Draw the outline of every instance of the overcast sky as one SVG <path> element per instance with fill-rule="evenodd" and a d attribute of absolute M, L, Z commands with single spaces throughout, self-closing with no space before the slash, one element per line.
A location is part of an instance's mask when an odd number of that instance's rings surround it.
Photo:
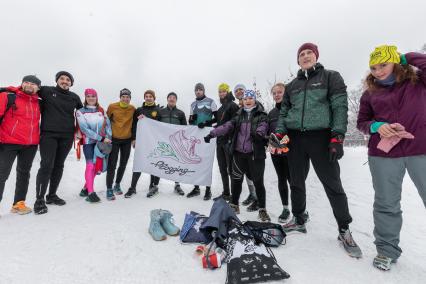
<path fill-rule="evenodd" d="M 144 89 L 155 89 L 159 103 L 164 104 L 166 94 L 174 90 L 178 95 L 178 105 L 187 113 L 194 96 L 193 88 L 196 82 L 204 82 L 208 96 L 217 99 L 217 86 L 224 81 L 233 86 L 237 83 L 243 83 L 250 87 L 255 77 L 259 89 L 266 90 L 269 81 L 286 80 L 289 76 L 289 70 L 297 71 L 296 53 L 299 46 L 308 41 L 316 43 L 319 47 L 319 60 L 326 68 L 340 71 L 349 88 L 355 88 L 368 70 L 369 53 L 379 44 L 394 44 L 403 52 L 420 49 L 426 41 L 426 1 L 395 1 L 337 0 L 333 1 L 233 0 L 199 0 L 103 1 L 77 0 L 71 1 L 49 0 L 0 0 L 0 29 L 1 33 L 0 62 L 0 85 L 19 85 L 23 75 L 37 74 L 44 85 L 54 85 L 54 74 L 60 70 L 66 70 L 74 74 L 75 84 L 72 89 L 81 96 L 85 88 L 94 88 L 98 91 L 102 106 L 117 101 L 119 90 L 127 86 L 132 92 L 132 102 L 138 106 L 142 103 Z"/>

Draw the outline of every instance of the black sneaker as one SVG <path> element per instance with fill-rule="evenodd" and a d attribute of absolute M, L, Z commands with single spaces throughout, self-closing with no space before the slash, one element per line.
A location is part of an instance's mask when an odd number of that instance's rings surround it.
<path fill-rule="evenodd" d="M 308 223 L 306 222 L 310 221 L 310 217 L 308 211 L 305 211 L 303 214 L 303 218 L 305 223 Z"/>
<path fill-rule="evenodd" d="M 194 187 L 194 189 L 192 191 L 187 194 L 187 198 L 190 198 L 200 195 L 200 188 L 198 187 Z"/>
<path fill-rule="evenodd" d="M 259 210 L 259 208 L 257 200 L 256 200 L 252 202 L 252 204 L 247 207 L 247 211 L 249 212 L 253 212 Z"/>
<path fill-rule="evenodd" d="M 79 196 L 82 197 L 87 197 L 88 196 L 88 192 L 87 188 L 83 188 L 80 192 Z"/>
<path fill-rule="evenodd" d="M 96 203 L 101 201 L 99 197 L 97 196 L 96 192 L 93 192 L 89 194 L 88 197 L 87 196 L 85 200 L 91 203 Z"/>
<path fill-rule="evenodd" d="M 212 196 L 210 187 L 206 187 L 206 189 L 205 194 L 203 199 L 206 201 L 211 199 Z"/>
<path fill-rule="evenodd" d="M 231 200 L 231 196 L 230 194 L 222 193 L 222 194 L 214 198 L 214 200 L 218 199 L 219 198 L 223 198 L 225 201 L 230 202 Z"/>
<path fill-rule="evenodd" d="M 180 185 L 178 184 L 176 184 L 174 188 L 175 193 L 181 196 L 185 195 L 185 194 Z"/>
<path fill-rule="evenodd" d="M 158 186 L 156 185 L 151 185 L 149 189 L 149 191 L 147 195 L 148 198 L 150 198 L 157 194 L 158 194 Z"/>
<path fill-rule="evenodd" d="M 48 211 L 48 209 L 45 203 L 45 200 L 43 199 L 37 199 L 34 205 L 33 212 L 38 215 L 47 213 Z"/>
<path fill-rule="evenodd" d="M 136 194 L 136 192 L 135 188 L 130 187 L 126 193 L 125 193 L 124 197 L 127 198 L 131 198 L 132 196 L 132 195 Z"/>
<path fill-rule="evenodd" d="M 47 195 L 46 198 L 46 204 L 52 204 L 60 206 L 62 206 L 66 204 L 65 200 L 64 200 L 60 198 L 55 194 L 51 195 Z"/>
<path fill-rule="evenodd" d="M 258 212 L 258 217 L 260 221 L 265 222 L 269 222 L 271 221 L 270 217 L 267 212 L 265 208 L 260 208 Z"/>
<path fill-rule="evenodd" d="M 284 208 L 281 214 L 278 219 L 278 222 L 281 223 L 285 223 L 288 219 L 290 216 L 290 212 L 288 208 Z M 306 220 L 305 221 L 306 223 Z"/>
<path fill-rule="evenodd" d="M 246 206 L 250 204 L 256 200 L 253 195 L 249 194 L 249 195 L 242 203 L 242 205 Z"/>

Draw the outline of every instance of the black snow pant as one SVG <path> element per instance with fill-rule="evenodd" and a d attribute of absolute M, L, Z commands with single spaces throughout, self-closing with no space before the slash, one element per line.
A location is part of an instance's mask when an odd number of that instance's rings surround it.
<path fill-rule="evenodd" d="M 120 153 L 120 160 L 115 181 L 116 184 L 120 184 L 124 175 L 125 170 L 127 165 L 131 150 L 131 139 L 113 139 L 112 144 L 112 150 L 109 156 L 107 169 L 106 182 L 107 189 L 111 189 L 113 185 L 114 180 L 115 172 L 117 165 L 119 155 Z"/>
<path fill-rule="evenodd" d="M 46 194 L 48 185 L 49 185 L 49 195 L 55 195 L 63 174 L 64 164 L 73 144 L 73 133 L 42 132 L 40 139 L 40 151 L 41 161 L 36 180 L 36 195 L 37 199 L 44 199 Z"/>
<path fill-rule="evenodd" d="M 283 206 L 288 206 L 288 201 L 289 189 L 287 183 L 288 181 L 290 184 L 290 175 L 289 171 L 288 160 L 286 156 L 284 155 L 272 155 L 271 153 L 271 157 L 278 179 L 278 187 L 281 200 Z"/>
<path fill-rule="evenodd" d="M 325 190 L 327 196 L 331 205 L 334 215 L 340 229 L 347 229 L 352 220 L 352 218 L 349 212 L 347 197 L 341 183 L 339 162 L 329 162 L 329 152 L 330 130 L 306 131 L 302 132 L 298 131 L 290 130 L 288 134 L 290 139 L 288 158 L 290 174 L 292 212 L 299 224 L 304 224 L 303 214 L 306 208 L 306 189 L 305 182 L 309 169 L 309 162 L 311 161 L 314 169 Z"/>
<path fill-rule="evenodd" d="M 20 201 L 25 201 L 28 189 L 30 176 L 30 172 L 33 162 L 35 156 L 37 151 L 37 145 L 28 145 L 6 144 L 1 144 L 0 147 L 0 201 L 2 200 L 5 184 L 9 176 L 14 162 L 17 157 L 15 193 L 13 205 Z"/>
<path fill-rule="evenodd" d="M 217 144 L 217 152 L 216 150 L 218 164 L 222 181 L 223 187 L 223 194 L 230 195 L 230 184 L 229 182 L 231 170 L 231 159 L 229 151 L 229 145 L 227 144 Z"/>
<path fill-rule="evenodd" d="M 253 159 L 253 154 L 250 153 L 248 154 L 235 151 L 232 157 L 232 171 L 231 180 L 232 202 L 233 204 L 238 205 L 240 196 L 242 191 L 242 185 L 244 178 L 244 174 L 253 181 L 256 191 L 258 203 L 259 208 L 265 208 L 266 204 L 266 192 L 264 184 L 265 159 Z"/>
<path fill-rule="evenodd" d="M 131 184 L 131 188 L 136 189 L 137 184 L 139 179 L 141 175 L 141 172 L 133 172 L 132 177 Z M 160 178 L 156 176 L 151 175 L 150 178 L 150 188 L 153 185 L 158 185 L 160 180 Z"/>

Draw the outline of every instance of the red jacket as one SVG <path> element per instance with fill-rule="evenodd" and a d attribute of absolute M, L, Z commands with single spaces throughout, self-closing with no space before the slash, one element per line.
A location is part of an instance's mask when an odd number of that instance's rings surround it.
<path fill-rule="evenodd" d="M 39 129 L 40 116 L 39 97 L 36 95 L 28 95 L 22 91 L 21 87 L 7 87 L 8 91 L 16 93 L 15 105 L 16 109 L 12 106 L 6 113 L 7 101 L 8 101 L 7 92 L 0 93 L 0 116 L 4 116 L 0 126 L 0 143 L 4 144 L 39 145 L 40 135 L 40 127 Z"/>

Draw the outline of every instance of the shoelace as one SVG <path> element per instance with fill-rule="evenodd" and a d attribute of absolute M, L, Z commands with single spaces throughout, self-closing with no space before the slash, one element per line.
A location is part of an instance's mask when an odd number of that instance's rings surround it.
<path fill-rule="evenodd" d="M 14 207 L 19 209 L 23 209 L 26 208 L 25 202 L 23 201 L 19 201 L 19 203 L 18 201 Z"/>

